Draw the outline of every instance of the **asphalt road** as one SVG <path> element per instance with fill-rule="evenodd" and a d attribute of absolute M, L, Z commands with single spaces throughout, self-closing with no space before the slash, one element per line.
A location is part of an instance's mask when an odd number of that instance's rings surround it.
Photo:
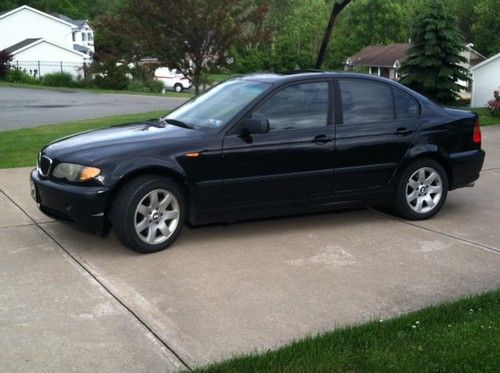
<path fill-rule="evenodd" d="M 117 115 L 162 110 L 171 110 L 183 103 L 186 99 L 180 98 L 124 94 L 105 94 L 81 91 L 58 90 L 0 87 L 0 131 L 37 126 L 52 123 L 59 123 Z"/>
<path fill-rule="evenodd" d="M 482 173 L 474 188 L 463 188 L 450 193 L 442 211 L 432 219 L 414 222 L 401 220 L 372 209 L 365 209 L 185 229 L 170 249 L 150 255 L 141 255 L 123 247 L 113 235 L 104 239 L 49 218 L 40 213 L 30 195 L 27 168 L 0 170 L 0 371 L 71 371 L 142 372 L 180 370 L 199 366 L 238 354 L 272 349 L 296 339 L 347 325 L 392 317 L 430 305 L 498 288 L 500 284 L 500 145 L 500 126 L 483 128 L 484 147 L 487 153 Z"/>

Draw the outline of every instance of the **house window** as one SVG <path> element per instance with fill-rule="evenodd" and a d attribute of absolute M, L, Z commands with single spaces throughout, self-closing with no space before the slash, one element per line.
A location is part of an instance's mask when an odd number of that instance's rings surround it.
<path fill-rule="evenodd" d="M 86 40 L 86 33 L 82 33 L 82 41 L 85 42 Z"/>
<path fill-rule="evenodd" d="M 89 42 L 93 40 L 93 36 L 91 32 L 89 32 L 88 35 L 88 40 Z"/>
<path fill-rule="evenodd" d="M 72 34 L 72 41 L 75 42 L 76 42 L 76 34 L 74 31 Z"/>

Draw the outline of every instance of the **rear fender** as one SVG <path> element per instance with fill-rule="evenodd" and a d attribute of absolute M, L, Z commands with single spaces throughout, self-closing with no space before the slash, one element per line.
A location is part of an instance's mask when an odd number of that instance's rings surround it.
<path fill-rule="evenodd" d="M 445 150 L 434 144 L 418 144 L 420 145 L 415 145 L 409 148 L 392 177 L 391 176 L 390 184 L 392 187 L 396 187 L 397 183 L 404 172 L 410 164 L 419 159 L 426 158 L 432 159 L 438 162 L 445 170 L 447 174 L 449 182 L 449 185 L 452 185 L 453 179 L 449 157 Z"/>

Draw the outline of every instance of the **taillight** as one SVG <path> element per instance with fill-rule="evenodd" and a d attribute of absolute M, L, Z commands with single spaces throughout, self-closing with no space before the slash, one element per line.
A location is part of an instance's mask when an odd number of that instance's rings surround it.
<path fill-rule="evenodd" d="M 473 138 L 472 136 L 473 143 L 477 145 L 481 145 L 482 138 L 481 133 L 479 120 L 475 123 L 473 131 Z"/>

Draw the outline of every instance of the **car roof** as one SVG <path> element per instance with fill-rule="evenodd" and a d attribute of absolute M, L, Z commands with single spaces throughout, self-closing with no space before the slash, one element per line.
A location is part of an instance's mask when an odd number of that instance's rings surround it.
<path fill-rule="evenodd" d="M 270 82 L 283 82 L 303 80 L 314 78 L 319 78 L 324 77 L 329 78 L 338 77 L 354 77 L 367 78 L 377 80 L 389 81 L 389 79 L 381 78 L 377 76 L 366 74 L 349 72 L 335 71 L 307 70 L 291 70 L 293 71 L 275 72 L 262 72 L 243 75 L 238 77 L 239 79 Z"/>
<path fill-rule="evenodd" d="M 298 82 L 304 80 L 327 78 L 358 78 L 386 83 L 405 91 L 421 99 L 427 100 L 427 98 L 403 85 L 399 83 L 389 79 L 365 73 L 359 73 L 339 71 L 304 70 L 291 70 L 293 71 L 280 72 L 258 73 L 248 74 L 233 78 L 234 79 L 240 79 L 254 81 L 271 83 L 275 85 L 285 84 L 291 82 Z"/>

